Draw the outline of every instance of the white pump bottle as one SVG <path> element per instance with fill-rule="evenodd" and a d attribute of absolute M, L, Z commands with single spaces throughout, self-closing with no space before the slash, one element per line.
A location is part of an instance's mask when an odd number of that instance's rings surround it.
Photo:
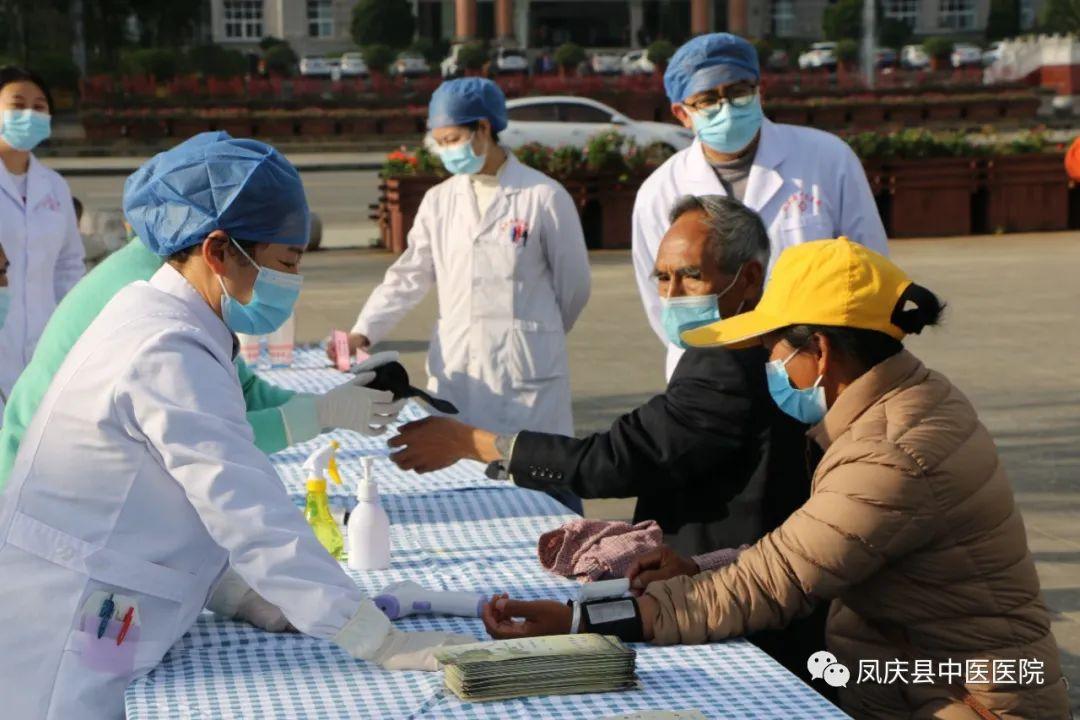
<path fill-rule="evenodd" d="M 377 483 L 372 479 L 372 457 L 362 457 L 364 473 L 358 486 L 357 497 L 358 503 L 349 516 L 347 527 L 347 538 L 348 548 L 347 563 L 350 569 L 357 570 L 387 569 L 390 565 L 390 525 L 388 516 L 379 503 Z"/>

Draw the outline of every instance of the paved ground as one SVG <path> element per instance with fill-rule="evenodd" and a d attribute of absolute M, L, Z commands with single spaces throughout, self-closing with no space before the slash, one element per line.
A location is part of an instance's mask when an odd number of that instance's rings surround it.
<path fill-rule="evenodd" d="M 950 302 L 945 325 L 909 341 L 909 347 L 933 367 L 947 374 L 971 398 L 996 438 L 1023 510 L 1048 604 L 1057 612 L 1054 627 L 1073 686 L 1074 707 L 1080 708 L 1080 488 L 1080 333 L 1077 328 L 1077 310 L 1080 306 L 1080 235 L 1063 233 L 893 242 L 893 255 L 913 276 Z M 616 415 L 632 408 L 663 388 L 662 348 L 643 318 L 627 253 L 602 252 L 591 254 L 594 283 L 592 300 L 569 339 L 575 415 L 579 433 L 602 429 Z M 321 339 L 331 327 L 347 328 L 392 258 L 378 251 L 349 250 L 314 253 L 304 261 L 306 283 L 298 314 L 299 339 L 307 341 Z M 436 306 L 431 296 L 403 321 L 385 345 L 400 350 L 411 374 L 423 376 L 423 357 Z M 587 503 L 588 514 L 625 519 L 633 506 L 625 501 Z"/>

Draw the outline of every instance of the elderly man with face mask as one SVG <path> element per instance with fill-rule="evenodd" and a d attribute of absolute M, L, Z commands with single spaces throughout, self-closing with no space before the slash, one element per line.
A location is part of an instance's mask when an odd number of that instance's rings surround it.
<path fill-rule="evenodd" d="M 690 555 L 752 542 L 780 522 L 809 494 L 802 426 L 779 412 L 768 396 L 761 348 L 745 351 L 705 349 L 690 351 L 682 358 L 665 392 L 616 420 L 608 431 L 578 439 L 560 434 L 527 431 L 501 435 L 443 418 L 430 418 L 403 426 L 389 445 L 402 449 L 391 457 L 400 467 L 428 473 L 463 458 L 502 463 L 515 484 L 532 489 L 570 491 L 584 498 L 638 497 L 634 521 L 657 520 L 669 544 Z M 671 213 L 670 226 L 658 254 L 651 280 L 663 302 L 663 326 L 673 342 L 679 342 L 679 332 L 754 308 L 760 296 L 769 253 L 766 233 L 758 216 L 735 200 L 717 196 L 681 198 Z"/>
<path fill-rule="evenodd" d="M 673 156 L 644 182 L 634 204 L 632 231 L 633 261 L 640 293 L 651 326 L 668 348 L 667 371 L 669 378 L 684 348 L 681 343 L 672 342 L 662 323 L 660 296 L 650 278 L 671 209 L 682 195 L 720 194 L 737 199 L 761 216 L 768 233 L 772 262 L 788 247 L 809 241 L 843 235 L 880 253 L 887 254 L 886 235 L 861 163 L 848 145 L 836 136 L 811 128 L 771 123 L 763 114 L 757 51 L 748 41 L 726 32 L 692 38 L 673 55 L 663 80 L 675 117 L 698 136 L 694 144 Z"/>

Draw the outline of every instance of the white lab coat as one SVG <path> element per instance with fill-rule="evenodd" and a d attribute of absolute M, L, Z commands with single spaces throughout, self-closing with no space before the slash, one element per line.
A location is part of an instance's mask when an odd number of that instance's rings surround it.
<path fill-rule="evenodd" d="M 0 618 L 4 650 L 0 655 L 0 694 L 5 718 L 118 718 L 123 716 L 123 691 L 132 679 L 151 670 L 195 621 L 227 563 L 304 633 L 331 639 L 355 617 L 370 618 L 364 653 L 376 650 L 388 631 L 389 623 L 326 552 L 287 495 L 266 456 L 255 447 L 234 365 L 234 337 L 191 285 L 168 264 L 149 281 L 129 285 L 113 299 L 75 345 L 55 377 L 27 431 L 0 506 Z M 135 599 L 138 623 L 121 647 L 115 644 L 119 623 L 111 624 L 104 639 L 96 638 L 98 604 L 84 617 L 84 605 L 97 590 Z"/>
<path fill-rule="evenodd" d="M 785 248 L 805 242 L 844 235 L 882 254 L 888 254 L 886 234 L 861 163 L 849 146 L 838 137 L 812 128 L 779 124 L 764 120 L 759 145 L 746 186 L 743 203 L 761 216 L 771 241 L 770 269 Z M 652 275 L 660 242 L 670 225 L 669 214 L 679 198 L 686 195 L 726 195 L 725 189 L 707 161 L 699 140 L 676 154 L 650 175 L 638 192 L 633 213 L 632 250 L 635 275 L 648 319 L 660 340 L 668 347 L 666 371 L 669 379 L 684 350 L 669 343 L 660 321 L 661 308 L 657 287 Z"/>
<path fill-rule="evenodd" d="M 461 412 L 460 420 L 497 432 L 537 431 L 573 435 L 568 359 L 565 336 L 584 308 L 590 293 L 590 269 L 579 216 L 570 196 L 559 183 L 526 166 L 510 155 L 499 177 L 499 188 L 485 214 L 481 218 L 469 176 L 454 176 L 426 192 L 408 237 L 408 249 L 390 268 L 365 305 L 353 329 L 376 343 L 436 284 L 440 317 L 432 334 L 427 361 L 428 387 L 433 394 L 453 402 Z M 516 226 L 519 242 L 513 242 Z"/>
<path fill-rule="evenodd" d="M 0 167 L 0 243 L 11 265 L 8 274 L 11 298 L 11 307 L 6 321 L 0 329 L 0 390 L 7 396 L 19 375 L 30 360 L 39 337 L 57 304 L 85 273 L 83 244 L 78 232 L 70 190 L 65 180 L 31 155 L 27 176 L 27 198 L 25 204 L 5 168 Z"/>

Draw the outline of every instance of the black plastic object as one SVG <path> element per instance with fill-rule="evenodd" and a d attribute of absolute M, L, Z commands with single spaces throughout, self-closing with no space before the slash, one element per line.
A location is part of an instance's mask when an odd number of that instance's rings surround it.
<path fill-rule="evenodd" d="M 366 385 L 373 389 L 391 392 L 396 401 L 404 398 L 417 397 L 439 412 L 451 415 L 459 414 L 459 411 L 454 404 L 446 400 L 434 397 L 426 392 L 411 385 L 407 371 L 401 363 L 395 361 L 382 365 L 374 370 L 375 378 Z"/>

